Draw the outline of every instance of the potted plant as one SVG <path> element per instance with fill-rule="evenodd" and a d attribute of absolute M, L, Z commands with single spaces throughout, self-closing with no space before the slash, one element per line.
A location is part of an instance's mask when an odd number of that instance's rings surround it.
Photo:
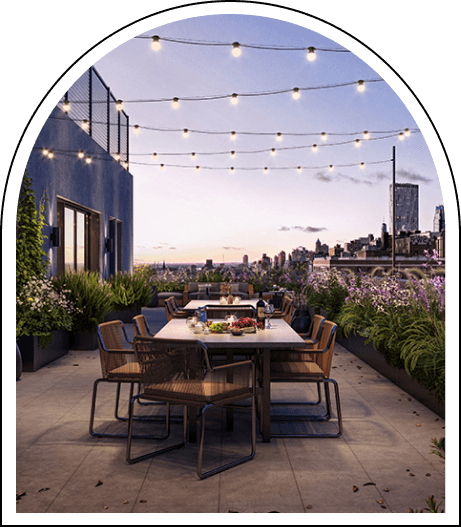
<path fill-rule="evenodd" d="M 133 317 L 140 313 L 142 307 L 147 305 L 150 301 L 152 296 L 152 286 L 144 276 L 137 274 L 132 275 L 125 272 L 111 276 L 107 281 L 108 286 L 110 287 L 112 303 L 112 311 L 105 316 L 105 321 L 114 320 L 120 320 L 123 322 L 131 322 Z"/>
<path fill-rule="evenodd" d="M 56 282 L 42 276 L 37 278 L 33 277 L 25 284 L 17 296 L 16 307 L 16 329 L 17 343 L 22 353 L 23 371 L 35 371 L 55 359 L 67 353 L 69 348 L 69 338 L 68 333 L 73 327 L 73 316 L 78 314 L 80 310 L 76 305 L 67 295 L 68 291 L 62 290 Z"/>
<path fill-rule="evenodd" d="M 112 303 L 110 286 L 101 280 L 97 272 L 81 271 L 67 271 L 55 280 L 61 289 L 66 289 L 68 296 L 78 309 L 72 316 L 72 332 L 70 336 L 70 349 L 94 349 L 98 347 L 96 332 L 97 325 L 104 322 L 104 316 L 112 310 Z"/>
<path fill-rule="evenodd" d="M 157 271 L 153 265 L 145 264 L 136 264 L 134 267 L 134 275 L 139 276 L 143 278 L 149 282 L 152 292 L 152 296 L 150 301 L 146 305 L 146 307 L 158 307 L 158 289 L 156 283 Z"/>

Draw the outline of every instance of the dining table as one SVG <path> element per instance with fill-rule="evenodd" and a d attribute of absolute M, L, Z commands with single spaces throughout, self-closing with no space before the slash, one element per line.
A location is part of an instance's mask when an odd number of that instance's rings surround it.
<path fill-rule="evenodd" d="M 221 350 L 226 353 L 226 362 L 232 361 L 234 354 L 253 354 L 255 359 L 255 366 L 258 370 L 257 380 L 258 378 L 257 394 L 259 402 L 260 431 L 264 442 L 270 442 L 270 371 L 271 351 L 279 349 L 301 348 L 305 346 L 305 342 L 300 335 L 293 330 L 283 319 L 278 319 L 272 323 L 270 329 L 259 330 L 253 333 L 247 333 L 237 336 L 227 332 L 219 333 L 197 333 L 188 326 L 185 319 L 171 319 L 153 338 L 167 338 L 185 340 L 196 339 L 201 341 L 212 351 Z M 190 415 L 190 441 L 195 441 L 195 435 L 196 419 L 195 415 Z"/>

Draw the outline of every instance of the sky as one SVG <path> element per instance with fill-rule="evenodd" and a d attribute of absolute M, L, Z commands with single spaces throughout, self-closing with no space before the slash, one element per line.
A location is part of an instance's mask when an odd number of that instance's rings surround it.
<path fill-rule="evenodd" d="M 396 182 L 419 184 L 420 230 L 431 230 L 435 206 L 443 203 L 436 170 L 422 133 L 414 131 L 402 141 L 395 135 L 406 128 L 418 130 L 418 126 L 400 99 L 385 81 L 365 83 L 365 91 L 359 92 L 356 84 L 342 87 L 300 91 L 301 97 L 296 101 L 290 93 L 240 98 L 236 106 L 227 99 L 182 102 L 175 110 L 170 101 L 175 97 L 181 98 L 250 93 L 332 85 L 382 78 L 352 52 L 317 51 L 315 61 L 308 61 L 306 51 L 264 50 L 242 47 L 239 58 L 232 55 L 232 46 L 201 46 L 162 41 L 160 51 L 151 50 L 150 39 L 132 38 L 96 62 L 95 66 L 116 98 L 122 99 L 131 125 L 139 125 L 140 133 L 130 132 L 130 168 L 134 181 L 134 255 L 137 262 L 203 262 L 210 257 L 215 263 L 240 261 L 245 253 L 252 262 L 265 253 L 272 257 L 283 249 L 287 254 L 300 245 L 312 250 L 317 239 L 331 246 L 371 233 L 379 237 L 382 222 L 389 224 L 389 186 L 392 176 L 392 148 L 396 145 Z M 191 18 L 143 31 L 142 36 L 215 42 L 337 49 L 346 48 L 320 34 L 297 25 L 266 17 L 242 15 L 212 15 Z M 231 141 L 230 134 L 189 133 L 188 139 L 179 131 L 152 131 L 142 127 L 180 130 L 237 131 L 237 140 Z M 245 135 L 238 132 L 270 132 L 270 135 Z M 365 167 L 335 167 L 365 162 Z M 370 140 L 362 141 L 364 129 L 370 131 Z M 164 102 L 133 102 L 139 100 L 168 99 Z M 316 134 L 291 137 L 287 133 Z M 282 132 L 282 141 L 276 141 L 276 132 Z M 327 132 L 327 141 L 322 140 L 320 132 Z M 355 146 L 354 139 L 361 139 L 360 147 Z M 190 152 L 197 152 L 196 160 L 191 159 Z M 237 152 L 234 160 L 230 156 L 230 150 Z M 354 144 L 334 145 L 349 140 Z M 318 144 L 317 152 L 312 151 L 312 144 Z M 298 174 L 297 166 L 306 167 Z"/>

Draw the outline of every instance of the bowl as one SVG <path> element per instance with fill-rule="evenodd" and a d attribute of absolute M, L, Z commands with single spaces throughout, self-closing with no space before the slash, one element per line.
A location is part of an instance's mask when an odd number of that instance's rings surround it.
<path fill-rule="evenodd" d="M 232 329 L 231 331 L 232 335 L 237 336 L 239 336 L 243 334 L 245 332 L 241 329 Z"/>

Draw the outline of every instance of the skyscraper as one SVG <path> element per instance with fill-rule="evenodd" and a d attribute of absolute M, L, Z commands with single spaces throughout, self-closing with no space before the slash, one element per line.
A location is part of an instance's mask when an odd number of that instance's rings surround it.
<path fill-rule="evenodd" d="M 437 206 L 436 206 L 434 218 L 433 223 L 433 232 L 441 232 L 445 230 L 445 224 L 444 205 L 439 205 Z"/>
<path fill-rule="evenodd" d="M 418 230 L 419 226 L 419 186 L 414 184 L 404 183 L 395 183 L 395 229 L 397 233 L 401 230 L 411 231 Z M 392 225 L 392 210 L 393 202 L 392 183 L 390 186 L 390 225 Z"/>

